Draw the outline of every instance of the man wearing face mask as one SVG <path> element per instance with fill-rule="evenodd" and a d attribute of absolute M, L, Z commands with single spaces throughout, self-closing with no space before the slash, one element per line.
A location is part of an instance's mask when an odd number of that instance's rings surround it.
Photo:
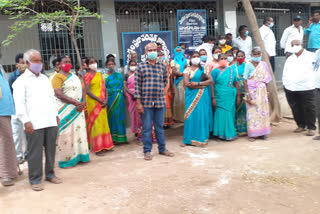
<path fill-rule="evenodd" d="M 224 35 L 220 35 L 219 38 L 219 46 L 221 49 L 223 54 L 232 49 L 232 47 L 226 44 L 226 40 L 227 41 L 225 36 Z"/>
<path fill-rule="evenodd" d="M 0 65 L 0 181 L 3 186 L 9 186 L 14 185 L 14 180 L 17 176 L 17 162 L 13 139 L 12 135 L 11 120 L 11 116 L 15 114 L 15 108 L 14 103 L 10 89 L 10 87 L 7 81 L 2 65 Z M 1 57 L 1 48 L 0 50 L 0 59 Z"/>
<path fill-rule="evenodd" d="M 143 143 L 144 160 L 152 160 L 152 142 L 150 137 L 152 129 L 152 123 L 154 124 L 156 132 L 156 136 L 158 144 L 159 154 L 164 155 L 172 158 L 174 154 L 168 151 L 166 147 L 163 128 L 166 108 L 165 96 L 164 92 L 167 85 L 168 75 L 167 69 L 165 64 L 157 62 L 157 45 L 154 43 L 150 43 L 145 46 L 145 53 L 147 57 L 147 61 L 139 64 L 135 73 L 135 96 L 137 100 L 136 108 L 141 115 L 142 123 L 142 129 L 143 135 L 142 139 Z"/>
<path fill-rule="evenodd" d="M 291 45 L 290 52 L 293 53 L 286 61 L 284 66 L 283 75 L 282 79 L 288 103 L 292 111 L 294 119 L 298 127 L 294 132 L 297 133 L 301 133 L 307 131 L 306 134 L 307 136 L 311 136 L 315 135 L 315 130 L 316 128 L 315 123 L 316 119 L 315 104 L 315 75 L 313 69 L 313 61 L 315 57 L 315 54 L 304 49 L 301 41 L 299 39 L 291 41 Z"/>
<path fill-rule="evenodd" d="M 14 141 L 16 150 L 18 163 L 21 164 L 27 159 L 27 144 L 26 137 L 24 131 L 22 122 L 18 119 L 17 119 L 16 115 L 12 115 L 11 120 L 11 121 L 13 136 Z M 9 75 L 8 80 L 11 90 L 12 94 L 13 92 L 12 85 L 25 71 L 27 67 L 23 60 L 23 54 L 21 53 L 17 55 L 15 59 L 16 63 L 16 67 L 17 69 Z M 23 154 L 22 143 L 23 141 L 25 145 L 25 151 Z"/>
<path fill-rule="evenodd" d="M 56 146 L 56 140 L 58 132 L 58 125 L 60 121 L 58 114 L 54 92 L 49 80 L 46 76 L 41 73 L 43 67 L 42 58 L 39 51 L 31 49 L 24 53 L 24 61 L 28 67 L 24 73 L 13 83 L 13 92 L 16 109 L 17 118 L 23 122 L 28 142 L 28 159 L 29 181 L 34 192 L 43 190 L 42 183 L 43 170 L 42 163 L 43 148 L 44 146 L 46 159 L 45 170 L 45 179 L 51 183 L 58 184 L 62 182 L 60 179 L 55 176 L 54 169 Z"/>
<path fill-rule="evenodd" d="M 215 40 L 216 39 L 212 36 L 204 36 L 202 40 L 203 40 L 203 44 L 196 48 L 197 53 L 198 52 L 202 49 L 205 49 L 207 53 L 207 57 L 208 59 L 206 60 L 211 61 L 212 59 L 212 50 L 214 46 Z"/>
<path fill-rule="evenodd" d="M 275 71 L 275 65 L 274 58 L 276 55 L 276 41 L 275 36 L 272 30 L 272 28 L 274 25 L 274 21 L 272 17 L 266 17 L 264 20 L 263 24 L 260 28 L 259 30 L 263 41 L 264 43 L 265 49 L 269 57 L 270 62 L 273 70 L 274 73 Z"/>
<path fill-rule="evenodd" d="M 250 61 L 252 49 L 252 39 L 249 35 L 249 31 L 247 26 L 245 25 L 243 25 L 238 28 L 239 35 L 240 36 L 233 40 L 233 47 L 236 47 L 245 52 L 246 60 L 249 61 Z"/>

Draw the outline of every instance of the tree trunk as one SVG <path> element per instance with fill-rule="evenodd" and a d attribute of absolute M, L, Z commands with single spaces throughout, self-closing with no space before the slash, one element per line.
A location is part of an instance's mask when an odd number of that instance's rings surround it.
<path fill-rule="evenodd" d="M 272 68 L 269 59 L 268 55 L 265 49 L 263 41 L 260 33 L 259 28 L 254 11 L 250 2 L 250 0 L 242 0 L 242 3 L 249 21 L 250 26 L 257 44 L 257 45 L 261 47 L 262 51 L 262 60 L 266 62 L 268 65 L 270 72 L 272 76 L 272 80 L 268 85 L 268 91 L 270 94 L 269 98 L 271 110 L 270 113 L 270 120 L 275 122 L 279 122 L 281 118 L 281 111 L 280 104 L 278 96 L 276 83 Z"/>

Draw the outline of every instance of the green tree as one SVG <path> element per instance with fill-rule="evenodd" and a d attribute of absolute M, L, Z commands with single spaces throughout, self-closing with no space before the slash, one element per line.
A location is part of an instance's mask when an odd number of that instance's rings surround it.
<path fill-rule="evenodd" d="M 57 26 L 65 28 L 69 34 L 76 52 L 78 64 L 81 68 L 81 58 L 78 45 L 77 44 L 77 39 L 81 38 L 82 35 L 77 35 L 75 32 L 76 27 L 83 27 L 83 22 L 81 21 L 81 17 L 92 16 L 96 17 L 97 19 L 101 18 L 99 14 L 91 12 L 80 4 L 80 0 L 50 0 L 59 3 L 64 6 L 65 10 L 60 10 L 48 13 L 36 11 L 35 6 L 38 4 L 44 5 L 44 2 L 41 0 L 0 0 L 0 10 L 4 12 L 10 19 L 16 21 L 10 27 L 12 33 L 8 35 L 6 40 L 2 41 L 2 44 L 5 46 L 9 45 L 18 34 L 23 32 L 26 29 L 42 23 L 50 23 Z"/>

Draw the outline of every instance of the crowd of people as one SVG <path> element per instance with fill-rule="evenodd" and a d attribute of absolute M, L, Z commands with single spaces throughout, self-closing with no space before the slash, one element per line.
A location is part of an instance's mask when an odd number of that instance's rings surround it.
<path fill-rule="evenodd" d="M 175 48 L 172 59 L 166 58 L 160 44 L 150 43 L 145 46 L 146 61 L 139 62 L 137 52 L 131 52 L 123 74 L 117 71 L 115 57 L 108 54 L 104 69 L 100 72 L 96 59 L 92 57 L 84 57 L 76 72 L 70 72 L 73 66 L 70 56 L 60 56 L 52 60 L 52 67 L 55 72 L 48 78 L 42 74 L 43 67 L 41 53 L 32 49 L 16 56 L 16 70 L 9 75 L 8 82 L 2 67 L 0 75 L 0 176 L 3 187 L 13 185 L 17 174 L 17 166 L 27 160 L 28 166 L 29 181 L 33 190 L 38 191 L 43 190 L 42 180 L 43 174 L 42 158 L 45 153 L 45 180 L 58 185 L 63 181 L 54 174 L 55 156 L 60 168 L 71 168 L 80 163 L 86 163 L 90 161 L 89 149 L 99 156 L 103 156 L 113 149 L 114 145 L 128 142 L 125 118 L 125 98 L 128 102 L 128 110 L 131 121 L 131 132 L 135 134 L 138 142 L 142 142 L 145 161 L 153 159 L 152 151 L 153 143 L 157 141 L 159 154 L 170 157 L 175 155 L 166 148 L 164 129 L 176 123 L 184 123 L 182 146 L 192 145 L 202 147 L 207 145 L 210 138 L 214 137 L 227 141 L 235 140 L 240 136 L 247 136 L 250 141 L 261 139 L 265 140 L 271 131 L 269 117 L 269 94 L 266 86 L 273 78 L 266 62 L 262 61 L 262 51 L 260 47 L 253 47 L 248 26 L 239 26 L 239 37 L 233 39 L 230 33 L 218 37 L 218 43 L 213 36 L 205 36 L 201 45 L 188 54 L 186 44 L 181 44 Z M 320 117 L 320 13 L 316 11 L 304 30 L 300 16 L 295 16 L 292 25 L 284 31 L 280 44 L 285 50 L 287 59 L 284 67 L 283 78 L 284 89 L 298 127 L 294 132 L 299 133 L 306 131 L 307 136 L 314 136 L 316 116 Z M 276 40 L 272 30 L 274 23 L 272 17 L 266 17 L 260 31 L 268 55 L 273 68 L 276 44 Z M 308 51 L 303 48 L 303 36 L 308 35 Z M 316 136 L 314 140 L 320 140 L 320 136 Z M 25 145 L 23 152 L 22 141 Z"/>

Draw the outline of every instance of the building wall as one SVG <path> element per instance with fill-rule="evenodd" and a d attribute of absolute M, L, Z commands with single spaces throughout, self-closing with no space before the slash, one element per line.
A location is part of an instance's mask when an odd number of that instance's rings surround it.
<path fill-rule="evenodd" d="M 18 35 L 9 46 L 3 47 L 2 45 L 2 59 L 0 59 L 0 64 L 4 65 L 6 68 L 6 65 L 14 65 L 15 63 L 15 58 L 16 54 L 25 52 L 27 50 L 32 48 L 35 49 L 40 50 L 40 43 L 38 33 L 38 26 L 36 25 L 29 29 L 26 29 L 23 33 Z M 9 21 L 8 16 L 0 16 L 0 41 L 1 41 L 5 40 L 10 33 L 10 29 L 9 26 L 13 24 L 15 20 L 10 20 Z M 13 67 L 10 69 L 14 69 Z"/>

